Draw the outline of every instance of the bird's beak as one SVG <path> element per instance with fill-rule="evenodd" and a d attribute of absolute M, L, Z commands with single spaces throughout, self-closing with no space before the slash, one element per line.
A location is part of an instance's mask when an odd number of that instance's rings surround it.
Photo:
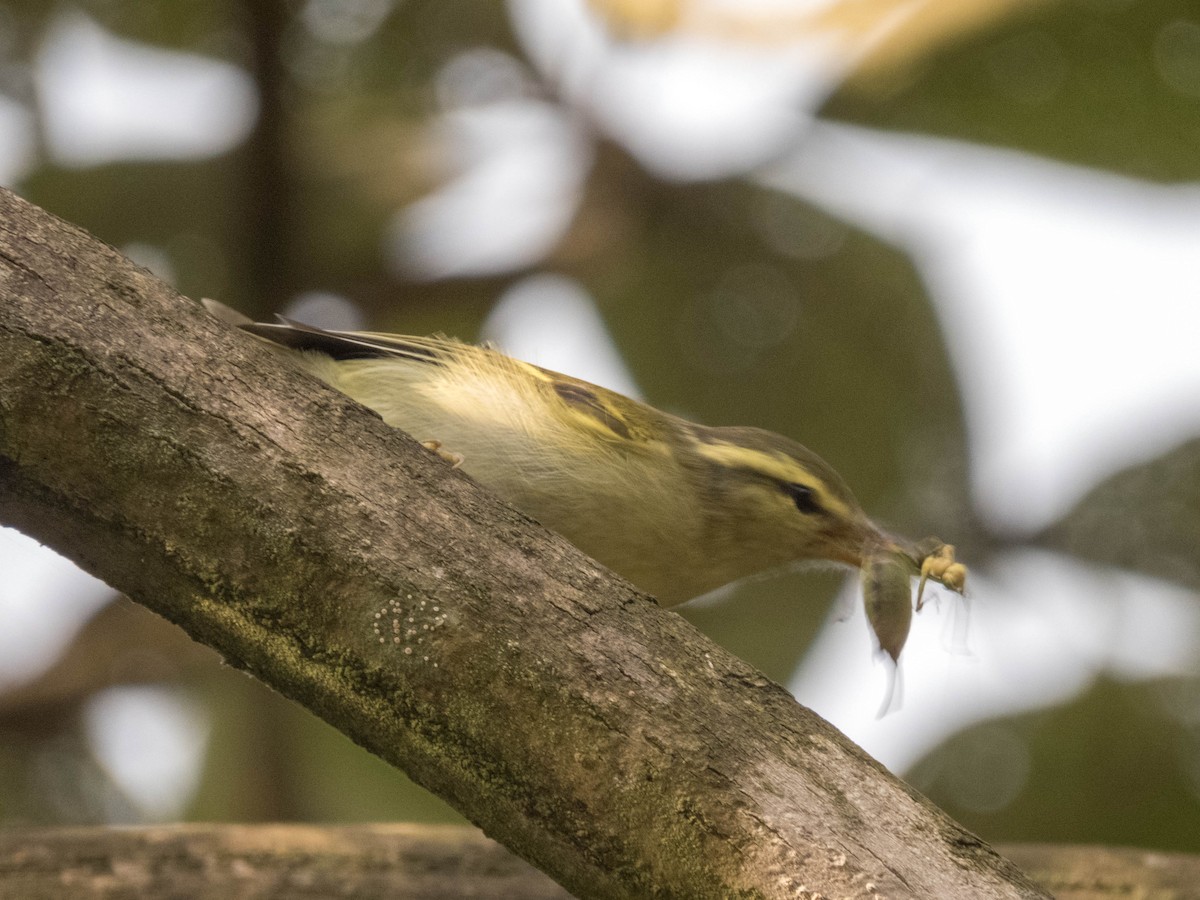
<path fill-rule="evenodd" d="M 861 568 L 866 557 L 882 547 L 889 547 L 895 543 L 893 538 L 866 517 L 862 516 L 844 523 L 835 531 L 829 535 L 829 552 L 832 560 L 857 568 Z"/>

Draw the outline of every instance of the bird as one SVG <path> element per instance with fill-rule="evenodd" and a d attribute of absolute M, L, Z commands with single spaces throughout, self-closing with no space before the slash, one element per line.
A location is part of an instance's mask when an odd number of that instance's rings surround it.
<path fill-rule="evenodd" d="M 668 607 L 679 604 L 732 582 L 798 562 L 823 562 L 858 568 L 885 561 L 906 571 L 960 589 L 967 570 L 953 559 L 953 548 L 933 538 L 916 545 L 885 531 L 868 517 L 843 478 L 819 455 L 791 438 L 756 427 L 700 425 L 594 384 L 515 359 L 494 348 L 449 339 L 323 329 L 280 317 L 275 323 L 256 322 L 218 301 L 204 300 L 211 314 L 265 341 L 305 371 L 377 413 L 387 424 L 401 429 L 451 461 L 480 483 Z M 889 637 L 889 653 L 895 660 L 904 641 Z"/>

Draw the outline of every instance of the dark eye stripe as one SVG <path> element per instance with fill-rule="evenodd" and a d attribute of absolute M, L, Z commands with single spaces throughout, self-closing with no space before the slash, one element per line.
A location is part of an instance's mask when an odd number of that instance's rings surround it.
<path fill-rule="evenodd" d="M 795 483 L 784 484 L 784 490 L 791 498 L 800 512 L 806 514 L 820 514 L 825 512 L 818 500 L 814 489 L 806 485 Z"/>

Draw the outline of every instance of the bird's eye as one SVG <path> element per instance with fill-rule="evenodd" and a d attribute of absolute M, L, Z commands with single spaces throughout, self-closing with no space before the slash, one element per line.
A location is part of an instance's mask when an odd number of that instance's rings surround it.
<path fill-rule="evenodd" d="M 784 486 L 788 494 L 792 499 L 799 511 L 806 514 L 815 514 L 823 511 L 813 488 L 802 484 L 790 483 Z"/>

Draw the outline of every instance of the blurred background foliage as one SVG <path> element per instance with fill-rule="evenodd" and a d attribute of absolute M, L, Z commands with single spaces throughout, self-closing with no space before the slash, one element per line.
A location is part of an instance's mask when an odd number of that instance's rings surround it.
<path fill-rule="evenodd" d="M 788 572 L 740 585 L 680 610 L 708 634 L 786 685 L 987 840 L 1098 841 L 1200 851 L 1200 364 L 1196 364 L 1200 137 L 1200 13 L 1185 0 L 957 0 L 725 3 L 714 0 L 444 0 L 0 1 L 0 182 L 116 246 L 193 297 L 214 296 L 257 317 L 279 312 L 339 327 L 495 338 L 514 352 L 584 376 L 609 351 L 609 377 L 661 406 L 711 424 L 754 424 L 797 437 L 840 469 L 870 513 L 913 537 L 934 533 L 956 544 L 976 578 L 967 608 L 946 597 L 905 652 L 905 707 L 875 722 L 886 672 L 872 665 L 866 632 L 841 573 Z M 453 820 L 456 814 L 311 716 L 238 673 L 142 609 L 50 564 L 0 587 L 1 647 L 47 648 L 0 674 L 0 824 L 221 820 Z M 1103 218 L 1131 241 L 1165 222 L 1175 229 L 1153 258 L 1085 240 L 1079 257 L 1037 238 L 1038 258 L 1008 250 L 943 211 L 963 160 L 971 177 L 1029 214 L 966 190 L 955 209 L 1027 234 L 1057 213 L 1023 201 L 1022 172 L 1036 171 L 1035 198 L 1078 184 L 1083 220 Z M 1000 467 L 986 455 L 1016 436 L 1049 436 L 1018 398 L 1047 396 L 1063 445 Z M 984 243 L 1032 287 L 992 297 L 955 273 Z M 4 566 L 11 572 L 33 553 L 10 535 Z M 1126 387 L 1167 360 L 1179 365 L 1135 392 Z M 1096 295 L 1095 277 L 1134 287 L 1114 298 Z M 1032 394 L 1003 393 L 1019 374 L 1033 379 Z M 1023 317 L 1011 331 L 992 327 L 1005 310 Z M 1180 272 L 1165 286 L 1149 269 Z"/>

